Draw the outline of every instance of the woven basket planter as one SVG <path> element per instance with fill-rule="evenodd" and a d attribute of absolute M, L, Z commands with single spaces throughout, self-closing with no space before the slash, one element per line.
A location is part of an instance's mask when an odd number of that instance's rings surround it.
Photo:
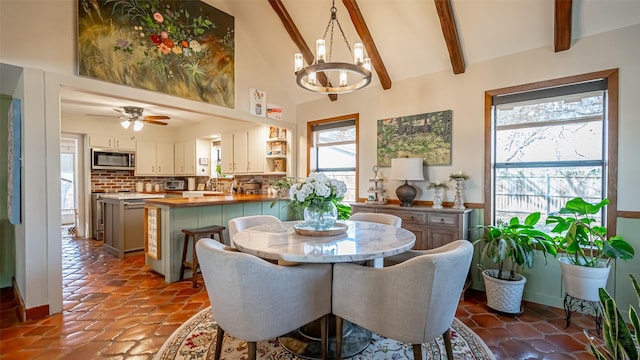
<path fill-rule="evenodd" d="M 513 281 L 496 279 L 499 270 L 485 270 L 481 272 L 484 279 L 487 301 L 487 305 L 493 309 L 504 313 L 513 314 L 518 314 L 522 312 L 521 305 L 524 286 L 526 282 L 526 278 L 519 274 L 515 274 L 517 279 Z"/>

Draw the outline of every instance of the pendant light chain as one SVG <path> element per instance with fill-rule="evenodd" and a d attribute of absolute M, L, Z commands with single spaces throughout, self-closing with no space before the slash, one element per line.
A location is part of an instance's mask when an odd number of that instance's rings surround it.
<path fill-rule="evenodd" d="M 353 56 L 353 54 L 349 43 L 337 17 L 337 9 L 335 6 L 335 0 L 332 0 L 332 6 L 330 10 L 331 13 L 329 22 L 328 23 L 323 34 L 323 39 L 325 39 L 330 28 L 329 52 L 327 59 L 329 62 L 332 58 L 332 51 L 334 36 L 334 23 L 337 23 L 339 29 L 349 52 L 350 56 Z"/>

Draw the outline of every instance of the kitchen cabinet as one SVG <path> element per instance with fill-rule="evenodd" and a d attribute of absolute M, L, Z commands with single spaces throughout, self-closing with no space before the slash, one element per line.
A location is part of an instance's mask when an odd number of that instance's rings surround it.
<path fill-rule="evenodd" d="M 136 176 L 147 175 L 155 176 L 174 175 L 174 144 L 162 143 L 138 142 L 136 149 L 136 168 L 135 172 Z"/>
<path fill-rule="evenodd" d="M 90 135 L 89 140 L 89 144 L 91 148 L 113 149 L 130 150 L 136 150 L 136 141 L 131 139 L 110 137 L 106 136 L 94 135 Z"/>
<path fill-rule="evenodd" d="M 264 147 L 265 135 L 265 127 L 256 127 L 249 129 L 236 131 L 232 133 L 223 134 L 221 138 L 221 160 L 222 172 L 226 174 L 234 174 L 263 173 L 265 169 L 265 151 Z"/>
<path fill-rule="evenodd" d="M 174 169 L 176 175 L 203 176 L 210 176 L 210 142 L 204 139 L 195 139 L 174 144 Z"/>
<path fill-rule="evenodd" d="M 413 248 L 418 250 L 431 249 L 439 247 L 453 241 L 461 239 L 468 239 L 469 225 L 469 214 L 472 209 L 455 209 L 449 208 L 437 209 L 427 206 L 422 206 L 402 207 L 396 204 L 382 205 L 355 203 L 351 205 L 352 213 L 364 212 L 381 213 L 389 214 L 397 216 L 402 219 L 402 227 L 412 232 L 416 235 L 416 242 Z"/>

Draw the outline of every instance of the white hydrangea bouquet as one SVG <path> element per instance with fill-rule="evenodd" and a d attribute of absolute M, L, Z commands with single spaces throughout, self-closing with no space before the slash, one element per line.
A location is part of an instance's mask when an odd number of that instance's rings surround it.
<path fill-rule="evenodd" d="M 311 173 L 308 178 L 301 182 L 292 183 L 289 189 L 289 197 L 292 206 L 296 209 L 309 210 L 309 209 L 319 211 L 320 215 L 331 210 L 332 204 L 337 210 L 337 218 L 341 220 L 348 219 L 352 209 L 346 205 L 340 203 L 347 192 L 347 185 L 342 181 L 328 178 L 324 173 Z"/>

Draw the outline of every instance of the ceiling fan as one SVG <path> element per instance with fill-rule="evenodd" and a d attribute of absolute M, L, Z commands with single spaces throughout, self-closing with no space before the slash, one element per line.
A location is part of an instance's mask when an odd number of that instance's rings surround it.
<path fill-rule="evenodd" d="M 142 107 L 132 106 L 123 106 L 122 108 L 118 108 L 112 109 L 122 114 L 119 118 L 124 120 L 120 122 L 123 128 L 127 129 L 133 124 L 133 131 L 140 131 L 144 127 L 144 123 L 147 123 L 157 125 L 167 125 L 168 123 L 159 120 L 163 120 L 170 119 L 170 117 L 162 115 L 156 116 L 143 116 L 142 114 L 144 109 Z M 93 115 L 96 116 L 106 116 L 104 115 Z"/>

